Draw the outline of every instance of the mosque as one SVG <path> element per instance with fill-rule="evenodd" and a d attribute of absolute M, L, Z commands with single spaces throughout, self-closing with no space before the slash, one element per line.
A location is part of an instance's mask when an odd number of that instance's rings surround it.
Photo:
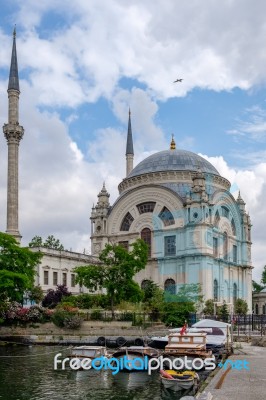
<path fill-rule="evenodd" d="M 104 184 L 98 195 L 97 203 L 91 212 L 91 247 L 92 255 L 88 256 L 73 252 L 44 249 L 44 256 L 38 270 L 36 281 L 45 291 L 65 282 L 73 293 L 79 293 L 81 289 L 75 285 L 73 267 L 87 263 L 97 263 L 99 254 L 107 243 L 117 243 L 127 248 L 138 238 L 142 238 L 149 246 L 149 259 L 146 268 L 134 277 L 143 288 L 147 280 L 152 280 L 165 290 L 176 293 L 181 284 L 197 283 L 201 285 L 204 300 L 211 299 L 218 303 L 224 301 L 233 308 L 234 301 L 238 298 L 246 300 L 251 311 L 252 287 L 251 234 L 251 220 L 245 209 L 245 204 L 239 193 L 237 200 L 230 193 L 230 182 L 219 174 L 212 164 L 200 156 L 189 151 L 178 149 L 173 138 L 168 149 L 156 153 L 146 158 L 134 167 L 134 153 L 130 111 L 129 113 L 126 148 L 126 175 L 118 187 L 119 194 L 112 206 L 109 201 L 109 194 Z M 19 85 L 16 49 L 16 36 L 14 32 L 12 55 L 8 89 L 9 113 L 8 122 L 3 129 L 8 145 L 7 231 L 19 241 L 21 237 L 18 227 L 18 154 L 19 144 L 24 132 L 18 121 Z"/>

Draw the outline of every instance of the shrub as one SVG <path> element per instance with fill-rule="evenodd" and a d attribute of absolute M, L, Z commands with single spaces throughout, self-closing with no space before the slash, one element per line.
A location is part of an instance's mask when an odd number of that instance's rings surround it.
<path fill-rule="evenodd" d="M 64 326 L 69 329 L 76 329 L 80 328 L 81 325 L 83 321 L 83 319 L 77 315 L 68 315 L 70 316 L 66 316 L 64 322 Z"/>
<path fill-rule="evenodd" d="M 125 313 L 121 313 L 118 318 L 118 320 L 123 321 L 133 321 L 134 317 L 134 316 L 132 312 L 123 312 Z"/>
<path fill-rule="evenodd" d="M 101 320 L 103 319 L 102 312 L 98 310 L 95 310 L 91 312 L 90 319 L 93 320 Z"/>
<path fill-rule="evenodd" d="M 191 312 L 195 312 L 195 308 L 193 303 L 188 302 L 186 303 L 166 303 L 164 307 L 164 310 L 162 314 L 162 320 L 166 325 L 179 327 L 183 325 L 184 325 L 185 321 L 187 321 Z"/>
<path fill-rule="evenodd" d="M 64 297 L 67 297 L 71 295 L 71 294 L 68 290 L 68 288 L 64 285 L 57 285 L 57 289 L 56 290 L 50 289 L 47 293 L 42 302 L 42 306 L 45 307 L 54 308 L 61 302 Z"/>
<path fill-rule="evenodd" d="M 77 329 L 81 326 L 83 319 L 76 314 L 77 313 L 67 311 L 62 309 L 57 309 L 53 314 L 51 318 L 53 323 L 57 326 L 61 328 L 76 329 Z"/>
<path fill-rule="evenodd" d="M 76 296 L 72 295 L 64 299 L 63 298 L 62 304 L 65 304 L 82 309 L 103 308 L 107 309 L 110 304 L 109 300 L 107 296 L 103 294 L 83 294 Z"/>

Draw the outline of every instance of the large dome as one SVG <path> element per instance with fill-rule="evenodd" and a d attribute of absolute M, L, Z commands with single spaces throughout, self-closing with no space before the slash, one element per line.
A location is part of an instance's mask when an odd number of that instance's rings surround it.
<path fill-rule="evenodd" d="M 156 153 L 148 157 L 139 163 L 131 172 L 127 177 L 128 178 L 152 172 L 169 171 L 197 171 L 199 167 L 203 173 L 209 173 L 217 175 L 220 175 L 214 166 L 209 162 L 200 156 L 192 152 L 184 150 L 177 149 L 173 150 L 167 150 Z"/>

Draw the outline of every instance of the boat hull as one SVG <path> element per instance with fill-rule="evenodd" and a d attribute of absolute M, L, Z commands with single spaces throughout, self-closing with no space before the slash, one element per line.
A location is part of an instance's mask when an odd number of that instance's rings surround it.
<path fill-rule="evenodd" d="M 195 379 L 194 378 L 182 379 L 170 379 L 163 377 L 161 377 L 161 379 L 163 386 L 167 389 L 173 390 L 174 391 L 178 391 L 185 390 L 189 389 L 193 387 L 195 383 Z"/>

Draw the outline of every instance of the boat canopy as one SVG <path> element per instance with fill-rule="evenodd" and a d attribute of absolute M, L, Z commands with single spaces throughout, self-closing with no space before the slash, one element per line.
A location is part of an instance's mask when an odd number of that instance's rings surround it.
<path fill-rule="evenodd" d="M 226 328 L 231 326 L 232 325 L 224 322 L 213 320 L 207 319 L 203 319 L 192 325 L 193 328 L 211 328 L 215 327 L 220 328 Z"/>

